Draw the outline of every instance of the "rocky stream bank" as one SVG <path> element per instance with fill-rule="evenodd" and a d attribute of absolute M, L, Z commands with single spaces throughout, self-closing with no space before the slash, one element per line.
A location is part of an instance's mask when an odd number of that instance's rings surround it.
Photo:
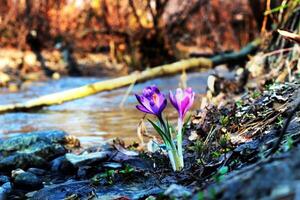
<path fill-rule="evenodd" d="M 127 147 L 119 140 L 102 145 L 85 148 L 81 147 L 78 139 L 60 130 L 48 130 L 28 133 L 11 137 L 0 141 L 0 199 L 98 199 L 214 199 L 296 199 L 300 196 L 299 145 L 300 127 L 298 114 L 294 114 L 279 148 L 273 155 L 268 156 L 277 141 L 281 129 L 290 113 L 297 105 L 299 97 L 299 82 L 282 84 L 273 84 L 265 91 L 259 94 L 253 93 L 244 96 L 238 101 L 229 103 L 220 108 L 210 107 L 200 110 L 193 116 L 188 130 L 185 134 L 185 156 L 186 166 L 184 170 L 178 173 L 172 172 L 167 157 L 163 155 L 162 150 L 152 153 L 138 152 L 134 145 Z"/>

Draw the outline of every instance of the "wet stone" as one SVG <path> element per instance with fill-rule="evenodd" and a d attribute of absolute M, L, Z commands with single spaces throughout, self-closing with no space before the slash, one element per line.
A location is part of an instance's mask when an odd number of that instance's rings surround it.
<path fill-rule="evenodd" d="M 111 153 L 112 152 L 105 151 L 101 151 L 103 152 L 96 152 L 90 153 L 84 152 L 83 154 L 79 155 L 74 154 L 70 153 L 67 153 L 65 156 L 69 162 L 70 161 L 73 165 L 77 166 L 92 165 L 94 165 L 95 163 L 99 163 L 107 160 L 109 157 Z"/>
<path fill-rule="evenodd" d="M 93 176 L 101 171 L 101 167 L 96 166 L 92 167 L 93 166 L 83 166 L 79 167 L 79 168 L 77 172 L 77 177 L 83 180 L 85 180 L 93 177 Z"/>
<path fill-rule="evenodd" d="M 9 182 L 5 183 L 0 187 L 0 199 L 2 200 L 3 198 L 3 200 L 7 199 L 8 194 L 12 191 L 12 184 Z"/>
<path fill-rule="evenodd" d="M 122 168 L 122 164 L 115 162 L 105 162 L 104 164 L 103 162 L 103 167 L 113 169 L 118 169 Z"/>
<path fill-rule="evenodd" d="M 68 150 L 64 147 L 71 141 L 68 135 L 64 131 L 56 130 L 49 130 L 45 131 L 38 131 L 16 136 L 0 142 L 0 170 L 9 171 L 18 168 L 26 169 L 31 167 L 40 168 L 44 168 L 48 166 L 48 161 L 65 154 Z"/>
<path fill-rule="evenodd" d="M 28 150 L 28 148 L 33 146 L 38 143 L 42 142 L 45 144 L 49 144 L 54 143 L 63 144 L 67 135 L 68 134 L 63 131 L 55 130 L 49 130 L 45 131 L 38 131 L 20 135 L 8 139 L 0 142 L 0 152 L 4 155 L 8 155 L 14 152 L 25 150 Z"/>
<path fill-rule="evenodd" d="M 16 188 L 22 189 L 30 191 L 41 189 L 43 186 L 42 180 L 32 173 L 28 172 L 24 172 L 16 176 L 14 180 L 14 184 Z"/>
<path fill-rule="evenodd" d="M 12 186 L 11 182 L 8 182 L 4 183 L 1 187 L 7 192 L 11 192 L 12 190 Z"/>
<path fill-rule="evenodd" d="M 54 158 L 65 154 L 67 151 L 61 144 L 49 143 L 43 142 L 45 141 L 41 141 L 37 143 L 32 145 L 25 150 L 22 151 L 20 151 L 25 153 L 34 155 L 39 156 L 45 159 L 46 160 L 50 160 Z"/>
<path fill-rule="evenodd" d="M 32 200 L 41 200 L 39 199 L 47 200 L 51 200 L 66 199 L 72 197 L 74 197 L 71 199 L 89 199 L 95 196 L 94 189 L 91 185 L 90 187 L 90 182 L 88 181 L 78 181 L 70 180 L 70 181 L 60 184 L 52 185 L 48 187 L 46 187 L 38 191 L 33 195 Z"/>
<path fill-rule="evenodd" d="M 98 188 L 96 188 L 96 192 L 98 199 L 123 199 L 125 198 L 135 200 L 144 199 L 152 195 L 156 196 L 156 195 L 160 194 L 164 191 L 165 187 L 164 185 L 160 185 L 158 186 L 155 179 L 149 178 L 145 178 L 147 179 L 136 181 L 136 180 L 132 182 L 117 183 L 117 182 L 112 185 L 108 185 L 106 186 L 102 185 Z M 135 178 L 138 179 L 140 178 Z"/>
<path fill-rule="evenodd" d="M 32 173 L 38 176 L 41 176 L 46 174 L 46 170 L 37 168 L 30 168 L 26 171 Z"/>
<path fill-rule="evenodd" d="M 10 181 L 10 178 L 9 177 L 4 175 L 0 175 L 0 185 L 1 185 L 5 183 Z"/>
<path fill-rule="evenodd" d="M 17 168 L 19 169 L 12 170 L 11 173 L 11 177 L 14 178 L 18 175 L 22 173 L 26 173 L 25 172 L 23 169 Z"/>
<path fill-rule="evenodd" d="M 115 154 L 114 155 L 111 160 L 117 163 L 122 163 L 123 165 L 126 164 L 131 166 L 136 169 L 145 170 L 152 170 L 153 168 L 153 162 L 149 160 L 144 159 L 136 156 L 129 156 L 124 154 L 120 152 L 119 152 Z"/>
<path fill-rule="evenodd" d="M 27 169 L 25 168 L 34 167 L 43 168 L 47 166 L 48 165 L 46 161 L 42 158 L 41 157 L 23 153 L 18 153 L 4 158 L 0 158 L 0 171 L 7 171 L 18 168 Z"/>
<path fill-rule="evenodd" d="M 169 186 L 167 190 L 165 190 L 164 195 L 167 196 L 172 199 L 185 198 L 190 197 L 192 195 L 191 191 L 190 191 L 186 188 L 183 186 L 175 184 L 173 184 Z"/>
<path fill-rule="evenodd" d="M 76 172 L 76 167 L 68 160 L 67 160 L 65 156 L 61 156 L 51 161 L 51 171 L 57 172 L 68 175 L 73 174 Z"/>

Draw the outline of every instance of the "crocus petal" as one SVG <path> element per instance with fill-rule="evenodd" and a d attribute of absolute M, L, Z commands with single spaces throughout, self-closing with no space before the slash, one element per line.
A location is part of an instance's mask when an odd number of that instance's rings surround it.
<path fill-rule="evenodd" d="M 181 88 L 177 88 L 175 96 L 175 97 L 178 104 L 181 100 L 182 102 L 182 100 L 184 97 L 184 93 L 182 89 Z"/>
<path fill-rule="evenodd" d="M 154 114 L 152 112 L 148 110 L 144 107 L 140 105 L 137 105 L 136 108 L 141 111 L 145 113 L 152 114 Z"/>
<path fill-rule="evenodd" d="M 190 87 L 184 90 L 186 91 L 183 92 L 190 94 L 194 93 L 193 92 L 191 87 Z"/>
<path fill-rule="evenodd" d="M 182 103 L 182 107 L 184 107 L 184 109 L 182 113 L 182 119 L 183 119 L 186 113 L 192 106 L 194 101 L 195 93 L 193 92 L 190 93 L 185 96 L 188 98 L 188 102 L 187 100 L 183 100 Z"/>
<path fill-rule="evenodd" d="M 180 103 L 179 108 L 180 106 L 180 115 L 181 119 L 183 119 L 186 113 L 191 106 L 190 101 L 190 100 L 189 96 L 186 96 Z"/>
<path fill-rule="evenodd" d="M 166 97 L 162 94 L 158 93 L 160 94 L 157 94 L 158 101 L 157 102 L 157 106 L 161 107 L 162 105 L 163 107 L 164 102 L 166 99 Z"/>
<path fill-rule="evenodd" d="M 170 90 L 169 92 L 169 98 L 171 103 L 177 111 L 179 111 L 177 102 L 172 92 Z"/>
<path fill-rule="evenodd" d="M 146 98 L 142 96 L 140 96 L 136 94 L 135 95 L 138 101 L 141 105 L 141 106 L 145 108 L 145 110 L 149 111 L 148 112 L 153 114 L 152 107 L 150 104 L 149 100 Z"/>
<path fill-rule="evenodd" d="M 151 90 L 155 93 L 160 94 L 160 90 L 154 85 L 153 85 L 149 87 L 151 88 Z"/>
<path fill-rule="evenodd" d="M 143 89 L 142 95 L 147 98 L 152 95 L 153 92 L 152 91 L 150 87 L 147 87 Z"/>
<path fill-rule="evenodd" d="M 154 93 L 159 94 L 160 94 L 160 92 L 158 88 L 154 85 L 150 86 L 149 86 L 143 89 L 143 96 L 147 97 L 145 98 L 150 98 L 152 97 Z"/>
<path fill-rule="evenodd" d="M 182 88 L 177 88 L 176 91 L 175 96 L 170 90 L 169 96 L 171 104 L 176 108 L 179 114 L 180 119 L 183 120 L 187 111 L 190 109 L 194 101 L 194 97 L 195 93 L 192 90 L 192 88 L 188 88 L 184 90 L 180 89 Z"/>
<path fill-rule="evenodd" d="M 135 94 L 136 98 L 140 104 L 143 104 L 142 99 L 142 97 L 137 94 Z"/>
<path fill-rule="evenodd" d="M 165 97 L 162 102 L 162 103 L 159 108 L 158 113 L 162 113 L 162 111 L 166 108 L 167 104 L 167 100 Z"/>
<path fill-rule="evenodd" d="M 150 101 L 151 108 L 155 114 L 156 112 L 158 116 L 159 114 L 160 116 L 160 114 L 165 108 L 167 104 L 167 101 L 165 97 L 163 96 L 165 95 L 159 94 L 155 94 L 156 96 L 155 95 L 156 100 L 155 101 L 153 100 Z"/>

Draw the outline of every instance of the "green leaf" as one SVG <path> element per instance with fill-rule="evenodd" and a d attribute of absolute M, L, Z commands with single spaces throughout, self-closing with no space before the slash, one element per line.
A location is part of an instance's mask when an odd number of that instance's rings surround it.
<path fill-rule="evenodd" d="M 175 129 L 170 125 L 168 120 L 166 120 L 166 124 L 168 132 L 166 133 L 169 138 L 172 139 L 172 135 L 173 129 L 175 133 Z"/>
<path fill-rule="evenodd" d="M 133 167 L 129 165 L 125 165 L 125 169 L 118 171 L 122 174 L 128 174 L 135 171 Z"/>
<path fill-rule="evenodd" d="M 191 116 L 190 114 L 184 123 L 182 129 L 182 133 L 183 135 L 185 131 L 189 121 L 190 121 L 191 117 Z"/>
<path fill-rule="evenodd" d="M 291 4 L 283 4 L 270 10 L 266 10 L 264 13 L 264 15 L 268 15 L 273 13 L 280 12 L 280 11 L 285 9 L 289 7 Z M 293 4 L 294 3 L 299 4 L 300 2 L 300 0 L 294 0 Z"/>
<path fill-rule="evenodd" d="M 225 166 L 221 167 L 218 171 L 219 174 L 221 175 L 225 175 L 228 171 L 228 166 Z"/>
<path fill-rule="evenodd" d="M 183 127 L 187 126 L 188 122 L 191 120 L 191 116 L 193 115 L 189 115 L 185 122 L 184 121 Z"/>
<path fill-rule="evenodd" d="M 277 7 L 270 10 L 265 11 L 264 14 L 265 16 L 273 13 L 278 12 L 286 8 L 288 8 L 288 5 L 286 4 L 282 5 L 281 5 Z"/>
<path fill-rule="evenodd" d="M 229 122 L 230 121 L 229 116 L 222 115 L 220 118 L 220 122 L 223 127 L 227 126 Z"/>
<path fill-rule="evenodd" d="M 152 120 L 148 119 L 148 120 L 157 132 L 161 137 L 168 148 L 168 146 L 170 146 L 172 141 L 171 138 L 168 138 L 168 134 L 167 136 L 162 129 L 154 122 Z"/>
<path fill-rule="evenodd" d="M 171 133 L 175 133 L 176 131 L 174 127 L 175 126 L 169 125 L 169 129 L 171 130 Z"/>

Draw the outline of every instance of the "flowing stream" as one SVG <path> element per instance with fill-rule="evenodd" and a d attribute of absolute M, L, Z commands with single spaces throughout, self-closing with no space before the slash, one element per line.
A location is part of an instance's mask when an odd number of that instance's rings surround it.
<path fill-rule="evenodd" d="M 60 129 L 64 130 L 70 134 L 78 137 L 83 144 L 87 145 L 105 141 L 107 139 L 118 137 L 122 139 L 127 143 L 138 141 L 136 131 L 138 122 L 144 115 L 140 112 L 136 110 L 135 106 L 137 103 L 133 93 L 140 93 L 144 87 L 153 84 L 157 85 L 161 89 L 163 93 L 168 94 L 168 90 L 174 90 L 178 87 L 180 80 L 180 75 L 168 77 L 154 79 L 140 84 L 136 84 L 124 104 L 123 109 L 119 106 L 127 90 L 127 87 L 107 92 L 103 92 L 95 95 L 58 105 L 46 107 L 38 111 L 26 112 L 5 113 L 0 115 L 0 138 L 3 138 L 36 130 L 55 129 Z M 46 82 L 39 82 L 33 84 L 22 92 L 14 93 L 0 93 L 0 104 L 24 101 L 41 95 L 48 94 L 103 80 L 106 78 L 90 78 L 92 77 L 81 78 L 66 77 L 59 80 L 53 80 Z M 211 72 L 191 73 L 187 74 L 187 85 L 193 88 L 197 94 L 203 94 L 206 89 L 206 83 L 207 77 Z M 168 107 L 168 119 L 176 119 L 176 112 Z M 193 109 L 197 109 L 200 104 L 200 95 L 197 95 Z"/>

